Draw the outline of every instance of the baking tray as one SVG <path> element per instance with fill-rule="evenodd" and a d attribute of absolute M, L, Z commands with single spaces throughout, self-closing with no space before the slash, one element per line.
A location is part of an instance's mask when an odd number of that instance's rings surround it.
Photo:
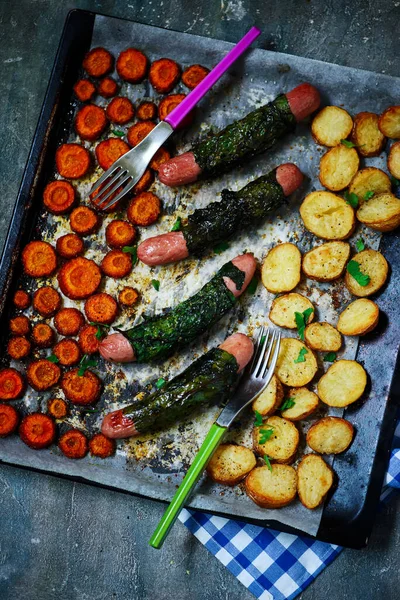
<path fill-rule="evenodd" d="M 382 316 L 379 328 L 362 341 L 357 359 L 363 363 L 371 378 L 367 402 L 348 409 L 345 416 L 356 426 L 357 435 L 351 448 L 343 456 L 335 458 L 334 465 L 340 484 L 325 506 L 317 535 L 318 539 L 353 547 L 362 547 L 367 541 L 370 532 L 389 455 L 399 395 L 399 383 L 394 376 L 400 336 L 396 309 L 398 298 L 396 287 L 399 271 L 399 237 L 395 234 L 384 235 L 381 247 L 392 268 L 391 278 L 379 299 Z M 1 261 L 0 276 L 0 322 L 3 347 L 7 336 L 7 321 L 11 314 L 12 304 L 10 300 L 21 276 L 19 261 L 20 250 L 32 237 L 36 237 L 41 193 L 53 170 L 55 150 L 58 144 L 66 139 L 71 119 L 71 91 L 80 71 L 83 56 L 90 47 L 96 14 L 75 10 L 70 13 L 67 19 L 26 168 L 21 185 Z M 101 463 L 67 461 L 62 457 L 49 451 L 34 453 L 16 439 L 3 441 L 0 446 L 0 461 L 21 466 L 164 500 L 169 500 L 171 487 L 157 486 L 143 474 L 140 484 L 122 470 L 115 471 L 112 460 Z M 317 61 L 257 50 L 265 53 L 265 58 L 277 65 L 277 83 L 287 67 L 295 68 L 304 78 L 317 83 L 319 74 L 328 66 Z M 329 64 L 335 79 L 354 77 L 359 85 L 357 89 L 377 95 L 378 91 L 371 88 L 371 81 L 379 78 L 381 85 L 393 89 L 396 79 Z M 193 507 L 228 516 L 233 514 L 222 503 L 206 501 L 193 499 Z M 297 532 L 272 520 L 252 519 L 252 521 L 286 531 Z M 212 40 L 212 48 L 225 53 L 232 45 Z M 171 35 L 184 36 L 193 43 L 206 43 L 204 38 L 171 32 Z"/>

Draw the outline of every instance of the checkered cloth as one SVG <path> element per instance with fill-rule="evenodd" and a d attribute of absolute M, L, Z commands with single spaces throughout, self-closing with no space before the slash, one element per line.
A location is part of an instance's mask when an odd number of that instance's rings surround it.
<path fill-rule="evenodd" d="M 229 569 L 248 590 L 261 600 L 291 600 L 307 588 L 322 570 L 334 560 L 342 550 L 342 547 L 261 527 L 207 514 L 184 509 L 179 518 L 188 528 L 205 546 L 213 554 Z M 390 463 L 380 500 L 387 502 L 400 486 L 400 420 L 396 429 Z"/>

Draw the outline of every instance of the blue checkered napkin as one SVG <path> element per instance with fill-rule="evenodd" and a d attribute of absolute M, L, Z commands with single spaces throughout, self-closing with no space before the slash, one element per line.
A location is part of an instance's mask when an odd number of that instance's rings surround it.
<path fill-rule="evenodd" d="M 260 600 L 292 600 L 308 586 L 326 566 L 330 564 L 341 551 L 341 547 L 241 522 L 184 509 L 179 518 L 188 528 L 205 546 L 216 557 Z M 396 490 L 400 488 L 400 420 L 396 429 L 391 458 L 381 499 L 386 502 Z"/>

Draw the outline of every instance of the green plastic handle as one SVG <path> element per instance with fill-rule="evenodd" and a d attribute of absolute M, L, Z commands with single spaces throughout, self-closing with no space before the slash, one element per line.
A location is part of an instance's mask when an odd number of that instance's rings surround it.
<path fill-rule="evenodd" d="M 149 542 L 150 546 L 156 549 L 160 549 L 166 538 L 171 528 L 175 522 L 190 493 L 198 481 L 209 460 L 218 446 L 222 438 L 226 431 L 226 428 L 214 423 L 210 429 L 203 443 L 177 491 L 154 532 Z"/>

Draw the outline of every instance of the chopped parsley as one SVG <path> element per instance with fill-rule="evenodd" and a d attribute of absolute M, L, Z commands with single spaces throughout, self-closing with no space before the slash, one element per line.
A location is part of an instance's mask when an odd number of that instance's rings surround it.
<path fill-rule="evenodd" d="M 182 218 L 178 217 L 175 222 L 171 230 L 172 231 L 180 231 L 181 229 L 181 219 Z"/>
<path fill-rule="evenodd" d="M 390 176 L 390 179 L 393 186 L 397 186 L 400 185 L 400 180 L 394 177 L 395 176 Z"/>
<path fill-rule="evenodd" d="M 255 410 L 255 418 L 254 425 L 257 427 L 262 426 L 263 422 L 262 416 L 259 411 Z"/>
<path fill-rule="evenodd" d="M 215 246 L 213 250 L 215 254 L 220 254 L 222 253 L 229 248 L 229 244 L 226 242 L 221 242 Z"/>
<path fill-rule="evenodd" d="M 272 467 L 269 456 L 268 455 L 264 455 L 264 460 L 269 470 L 272 472 Z"/>
<path fill-rule="evenodd" d="M 374 191 L 367 191 L 364 196 L 364 200 L 367 201 L 373 197 L 375 193 Z"/>
<path fill-rule="evenodd" d="M 158 389 L 162 388 L 165 385 L 166 381 L 164 378 L 159 378 L 155 384 L 155 387 Z"/>
<path fill-rule="evenodd" d="M 93 359 L 91 359 L 85 354 L 82 358 L 79 364 L 78 376 L 82 377 L 83 376 L 84 376 L 86 370 L 90 367 L 94 367 L 97 365 L 97 361 Z"/>
<path fill-rule="evenodd" d="M 160 287 L 160 282 L 158 280 L 152 279 L 151 282 L 152 285 L 157 292 L 159 291 Z"/>
<path fill-rule="evenodd" d="M 346 268 L 348 272 L 356 281 L 360 286 L 364 287 L 368 285 L 370 281 L 369 275 L 362 273 L 359 263 L 354 260 L 350 260 Z"/>
<path fill-rule="evenodd" d="M 125 246 L 122 248 L 122 252 L 131 254 L 132 258 L 132 263 L 134 267 L 136 265 L 138 261 L 137 252 L 137 247 L 136 245 L 134 246 Z"/>
<path fill-rule="evenodd" d="M 343 145 L 348 148 L 351 148 L 360 147 L 360 146 L 356 144 L 349 140 L 343 139 L 340 140 L 340 141 L 342 145 Z"/>
<path fill-rule="evenodd" d="M 308 352 L 307 348 L 306 347 L 302 347 L 299 352 L 298 358 L 294 359 L 294 363 L 301 363 L 306 361 L 305 356 Z"/>
<path fill-rule="evenodd" d="M 53 363 L 58 363 L 59 361 L 58 357 L 54 354 L 52 354 L 47 357 L 47 360 Z"/>
<path fill-rule="evenodd" d="M 95 334 L 96 339 L 100 340 L 106 335 L 107 335 L 109 328 L 110 330 L 110 325 L 94 322 L 90 322 L 90 325 L 97 327 L 97 330 Z"/>
<path fill-rule="evenodd" d="M 337 354 L 334 352 L 328 352 L 324 357 L 324 362 L 334 362 L 336 359 L 337 358 Z"/>
<path fill-rule="evenodd" d="M 298 334 L 301 340 L 304 340 L 304 331 L 310 317 L 314 311 L 315 310 L 311 307 L 310 307 L 301 313 L 297 312 L 293 313 L 295 314 L 295 319 L 296 325 L 298 332 Z"/>
<path fill-rule="evenodd" d="M 363 240 L 364 239 L 360 238 L 355 242 L 355 245 L 358 253 L 364 250 L 365 249 L 365 245 Z"/>
<path fill-rule="evenodd" d="M 353 208 L 357 208 L 359 203 L 359 199 L 357 195 L 354 192 L 350 193 L 347 191 L 345 191 L 344 196 L 345 201 Z"/>
<path fill-rule="evenodd" d="M 280 408 L 280 411 L 284 411 L 289 409 L 293 407 L 296 403 L 294 399 L 292 398 L 287 398 L 283 403 Z"/>
<path fill-rule="evenodd" d="M 122 137 L 126 134 L 124 133 L 126 132 L 117 130 L 112 130 L 112 133 L 118 137 Z"/>
<path fill-rule="evenodd" d="M 260 436 L 259 438 L 259 442 L 261 445 L 266 443 L 272 436 L 274 432 L 274 427 L 272 426 L 267 425 L 268 429 L 259 429 Z"/>

